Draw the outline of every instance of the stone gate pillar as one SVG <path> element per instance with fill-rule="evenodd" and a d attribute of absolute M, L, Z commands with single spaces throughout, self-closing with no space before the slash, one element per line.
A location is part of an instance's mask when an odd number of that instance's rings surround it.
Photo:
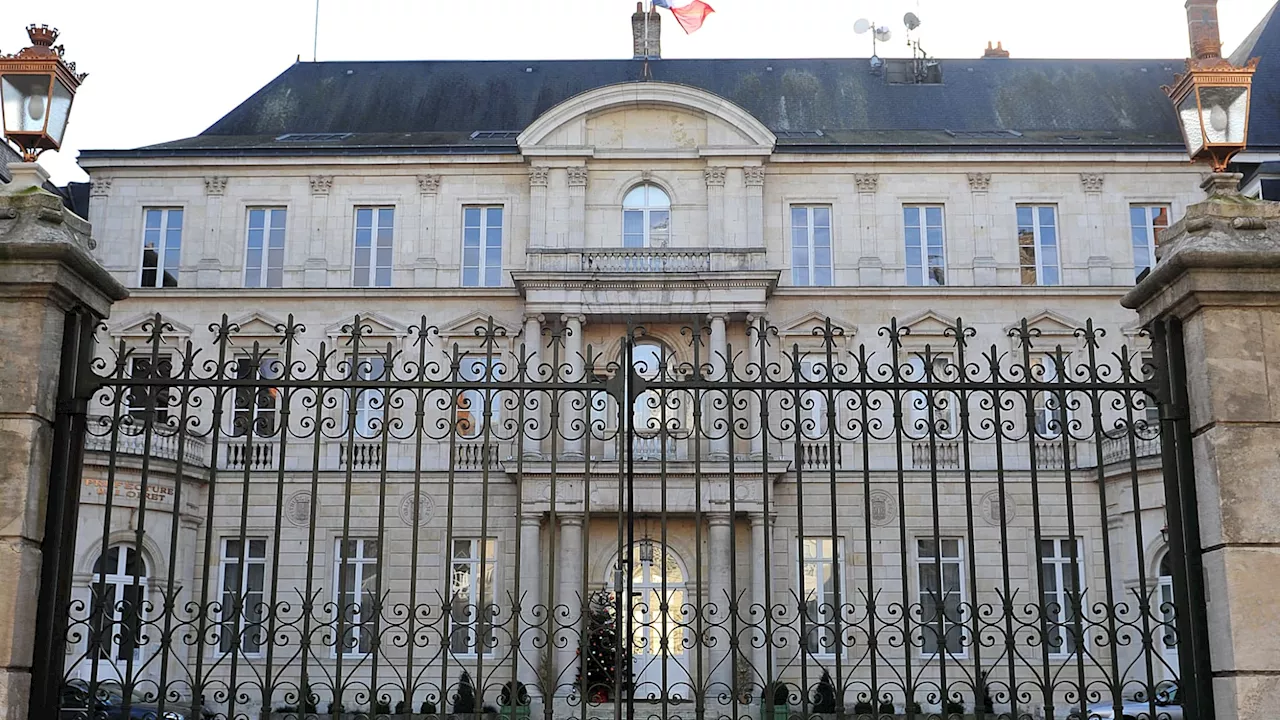
<path fill-rule="evenodd" d="M 1188 208 L 1186 216 L 1165 233 L 1158 265 L 1123 300 L 1153 332 L 1159 362 L 1167 362 L 1171 373 L 1162 400 L 1162 437 L 1171 550 L 1183 559 L 1174 570 L 1182 687 L 1212 699 L 1212 708 L 1184 707 L 1185 717 L 1251 720 L 1275 717 L 1280 704 L 1280 603 L 1277 591 L 1280 574 L 1280 203 L 1249 200 L 1235 193 L 1236 175 L 1215 175 L 1205 182 L 1210 198 Z"/>
<path fill-rule="evenodd" d="M 78 462 L 83 448 L 83 403 L 79 403 L 79 422 L 73 424 L 76 371 L 87 366 L 95 323 L 106 316 L 111 303 L 128 294 L 92 257 L 89 224 L 63 208 L 61 198 L 38 188 L 47 177 L 35 164 L 10 164 L 14 180 L 0 189 L 0 383 L 0 720 L 57 717 L 57 693 L 65 659 L 55 604 L 60 595 L 57 578 L 69 579 L 77 501 Z"/>

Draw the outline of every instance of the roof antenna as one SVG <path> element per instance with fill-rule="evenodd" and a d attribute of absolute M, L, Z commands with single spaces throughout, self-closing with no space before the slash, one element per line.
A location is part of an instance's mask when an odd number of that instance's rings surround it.
<path fill-rule="evenodd" d="M 313 50 L 313 62 L 317 62 L 319 17 L 320 9 L 320 0 L 316 0 L 315 6 L 314 21 Z"/>

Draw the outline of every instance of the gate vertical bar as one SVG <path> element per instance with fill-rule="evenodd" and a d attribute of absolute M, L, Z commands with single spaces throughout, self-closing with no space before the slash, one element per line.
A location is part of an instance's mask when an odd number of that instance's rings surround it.
<path fill-rule="evenodd" d="M 70 606 L 79 501 L 78 487 L 83 467 L 88 400 L 95 388 L 89 365 L 94 346 L 93 334 L 97 319 L 84 308 L 65 313 L 55 422 L 53 432 L 39 592 L 39 606 L 45 611 L 37 613 L 29 710 L 31 720 L 57 717 L 66 643 L 66 613 L 60 610 Z"/>
<path fill-rule="evenodd" d="M 1185 347 L 1181 320 L 1175 318 L 1153 324 L 1153 334 L 1161 425 L 1163 474 L 1175 604 L 1175 619 L 1179 646 L 1180 684 L 1186 716 L 1198 720 L 1213 720 L 1214 715 L 1204 582 L 1201 553 L 1186 375 Z"/>

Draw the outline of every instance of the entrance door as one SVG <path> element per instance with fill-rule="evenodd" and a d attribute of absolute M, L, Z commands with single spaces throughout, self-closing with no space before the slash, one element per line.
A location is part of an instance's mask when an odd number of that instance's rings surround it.
<path fill-rule="evenodd" d="M 655 541 L 644 539 L 635 543 L 632 548 L 633 691 L 633 697 L 639 700 L 650 699 L 682 700 L 691 698 L 693 689 L 689 679 L 686 638 L 692 639 L 690 624 L 693 616 L 686 606 L 688 600 L 682 563 L 670 549 Z"/>

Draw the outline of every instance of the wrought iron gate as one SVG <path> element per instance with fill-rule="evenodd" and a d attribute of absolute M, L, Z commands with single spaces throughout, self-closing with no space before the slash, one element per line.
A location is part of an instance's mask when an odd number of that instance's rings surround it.
<path fill-rule="evenodd" d="M 764 324 L 734 324 L 742 348 L 706 325 L 629 327 L 575 354 L 566 350 L 569 328 L 555 324 L 541 337 L 511 336 L 491 320 L 467 337 L 444 337 L 425 319 L 400 336 L 362 317 L 319 339 L 291 318 L 275 328 L 242 328 L 225 319 L 189 337 L 157 315 L 142 338 L 104 347 L 63 412 L 85 428 L 74 561 L 58 574 L 53 637 L 66 647 L 58 708 L 63 718 L 271 718 L 466 715 L 561 718 L 642 716 L 782 719 L 789 716 L 1169 717 L 1204 700 L 1179 683 L 1181 637 L 1195 630 L 1185 562 L 1181 521 L 1166 522 L 1162 466 L 1177 477 L 1181 408 L 1162 329 L 1153 350 L 1146 339 L 1026 321 L 1013 328 L 887 324 L 865 342 L 827 320 L 801 335 Z"/>

